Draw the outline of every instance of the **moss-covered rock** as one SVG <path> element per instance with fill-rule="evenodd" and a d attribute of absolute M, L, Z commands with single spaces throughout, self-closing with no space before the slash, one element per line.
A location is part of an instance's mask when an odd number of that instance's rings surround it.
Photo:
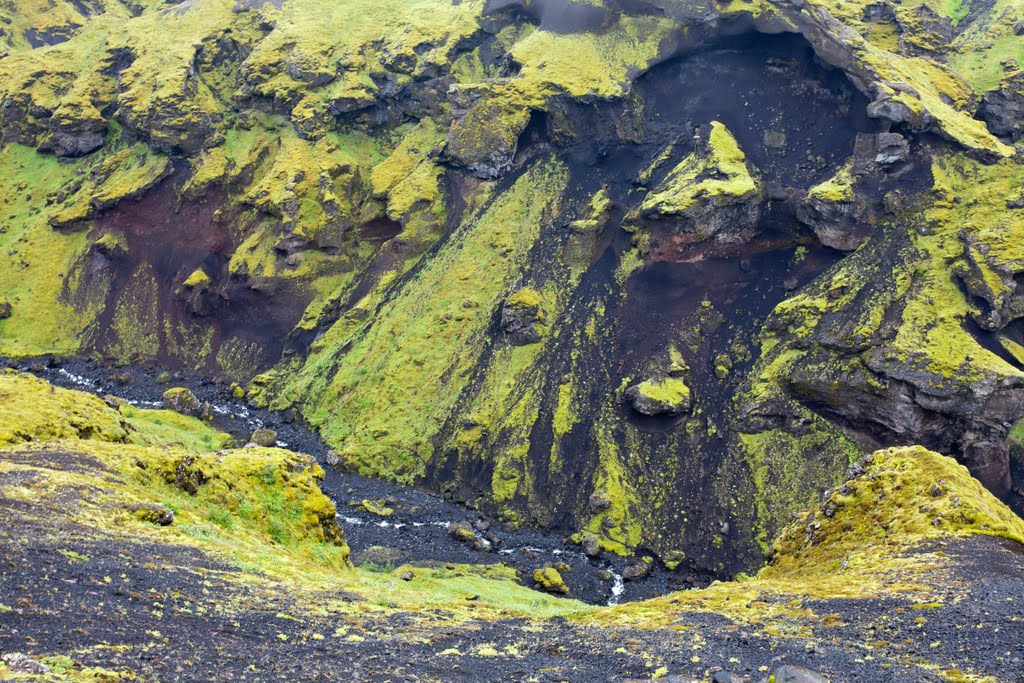
<path fill-rule="evenodd" d="M 186 387 L 177 387 L 166 390 L 163 394 L 163 404 L 164 408 L 186 415 L 197 415 L 201 408 L 201 403 L 192 391 Z"/>
<path fill-rule="evenodd" d="M 733 136 L 722 123 L 715 121 L 695 138 L 696 151 L 670 170 L 664 180 L 649 193 L 639 207 L 639 216 L 669 225 L 674 232 L 682 233 L 687 241 L 696 242 L 709 239 L 731 243 L 744 242 L 752 237 L 760 214 L 763 191 L 760 182 L 748 167 L 746 157 Z"/>
<path fill-rule="evenodd" d="M 535 570 L 533 577 L 534 582 L 544 591 L 566 595 L 570 594 L 570 589 L 566 584 L 560 572 L 555 567 L 546 567 Z"/>
<path fill-rule="evenodd" d="M 626 397 L 630 399 L 635 410 L 645 415 L 653 416 L 665 414 L 678 415 L 688 411 L 692 403 L 691 392 L 688 386 L 681 380 L 675 377 L 664 377 L 645 380 L 628 388 L 625 393 Z"/>

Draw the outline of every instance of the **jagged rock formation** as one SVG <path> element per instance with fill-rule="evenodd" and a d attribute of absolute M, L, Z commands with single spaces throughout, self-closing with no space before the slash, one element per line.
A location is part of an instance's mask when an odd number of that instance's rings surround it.
<path fill-rule="evenodd" d="M 792 514 L 838 482 L 850 461 L 879 446 L 918 443 L 953 454 L 1000 496 L 1014 487 L 1006 433 L 1024 413 L 1024 309 L 1019 298 L 1024 191 L 1014 116 L 1019 98 L 1019 7 L 1005 0 L 964 10 L 931 0 L 897 3 L 742 0 L 724 3 L 659 0 L 650 3 L 445 0 L 211 2 L 55 4 L 53 12 L 15 11 L 2 34 L 8 51 L 0 60 L 0 190 L 6 199 L 0 243 L 11 265 L 0 273 L 0 354 L 78 353 L 207 370 L 244 383 L 253 403 L 295 407 L 338 452 L 340 467 L 430 486 L 520 524 L 557 527 L 612 553 L 641 550 L 690 572 L 714 577 L 754 567 Z"/>

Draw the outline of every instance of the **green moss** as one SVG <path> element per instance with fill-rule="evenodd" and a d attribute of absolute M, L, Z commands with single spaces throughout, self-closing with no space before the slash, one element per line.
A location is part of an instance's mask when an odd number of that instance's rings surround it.
<path fill-rule="evenodd" d="M 326 379 L 320 368 L 333 365 L 338 346 L 310 358 L 298 379 L 317 391 L 308 395 L 306 414 L 349 465 L 360 472 L 404 479 L 420 475 L 433 452 L 429 441 L 466 382 L 466 373 L 481 351 L 481 338 L 500 299 L 517 273 L 518 265 L 530 248 L 565 182 L 564 170 L 554 162 L 535 165 L 477 219 L 467 224 L 441 252 L 387 301 L 371 324 L 353 330 L 351 349 Z M 467 283 L 473 283 L 472 294 L 455 294 L 467 291 Z"/>
<path fill-rule="evenodd" d="M 187 279 L 183 282 L 183 286 L 191 288 L 201 288 L 209 285 L 211 281 L 204 269 L 200 268 L 192 272 Z"/>
<path fill-rule="evenodd" d="M 75 174 L 78 163 L 61 164 L 53 156 L 45 156 L 19 144 L 7 144 L 0 151 L 0 166 L 5 170 L 0 176 L 0 193 L 4 198 L 2 213 L 4 230 L 0 231 L 0 249 L 6 256 L 6 266 L 0 270 L 0 296 L 12 303 L 12 317 L 0 321 L 0 353 L 13 356 L 31 356 L 49 352 L 72 353 L 77 350 L 85 327 L 97 309 L 94 298 L 85 295 L 76 306 L 66 295 L 67 289 L 76 290 L 77 263 L 89 244 L 84 233 L 63 234 L 55 232 L 47 222 L 48 215 L 42 208 L 47 195 L 56 191 Z"/>
<path fill-rule="evenodd" d="M 128 427 L 120 414 L 95 396 L 54 387 L 44 380 L 7 370 L 0 372 L 0 445 L 10 445 L 30 441 L 78 438 L 117 442 L 123 442 L 128 436 Z"/>
<path fill-rule="evenodd" d="M 513 293 L 507 300 L 507 304 L 515 308 L 540 309 L 541 305 L 541 299 L 539 294 L 532 288 L 522 288 Z"/>
<path fill-rule="evenodd" d="M 663 216 L 681 215 L 701 203 L 708 201 L 718 206 L 739 201 L 746 201 L 760 192 L 760 186 L 747 168 L 745 156 L 735 139 L 723 124 L 714 120 L 711 125 L 705 153 L 696 152 L 683 159 L 668 175 L 660 186 L 646 196 L 640 207 L 641 212 Z"/>
<path fill-rule="evenodd" d="M 230 436 L 211 427 L 205 421 L 169 410 L 157 410 L 137 408 L 128 404 L 122 404 L 119 411 L 130 429 L 128 440 L 132 443 L 140 445 L 180 445 L 186 448 L 201 451 L 215 451 L 225 448 L 232 440 Z"/>
<path fill-rule="evenodd" d="M 673 377 L 664 377 L 645 380 L 637 385 L 639 394 L 654 401 L 674 405 L 689 405 L 691 398 L 691 392 L 689 387 L 680 379 Z"/>
<path fill-rule="evenodd" d="M 852 160 L 846 164 L 831 178 L 811 188 L 808 192 L 808 196 L 835 203 L 848 202 L 854 200 L 854 190 L 853 186 L 854 180 L 852 173 Z"/>
<path fill-rule="evenodd" d="M 674 21 L 660 17 L 620 15 L 608 30 L 597 32 L 560 33 L 544 30 L 534 31 L 520 40 L 512 47 L 511 54 L 522 67 L 519 79 L 513 84 L 531 106 L 540 106 L 551 95 L 565 93 L 578 97 L 591 96 L 606 98 L 620 97 L 626 93 L 632 70 L 642 70 L 660 54 L 662 42 L 677 27 Z"/>
<path fill-rule="evenodd" d="M 543 590 L 554 593 L 558 593 L 568 595 L 570 591 L 564 580 L 558 570 L 552 567 L 546 567 L 534 571 L 533 578 L 535 583 Z"/>

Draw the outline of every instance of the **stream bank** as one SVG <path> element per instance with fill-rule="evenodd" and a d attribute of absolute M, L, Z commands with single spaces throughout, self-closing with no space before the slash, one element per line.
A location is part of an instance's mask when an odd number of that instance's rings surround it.
<path fill-rule="evenodd" d="M 171 382 L 161 381 L 161 375 L 170 372 L 160 367 L 123 366 L 81 359 L 39 358 L 8 363 L 9 367 L 33 374 L 59 386 L 102 395 L 112 394 L 144 409 L 162 407 L 162 394 L 170 387 L 188 387 L 201 402 L 209 402 L 213 409 L 214 425 L 244 443 L 255 429 L 268 428 L 278 432 L 278 446 L 314 455 L 327 472 L 321 488 L 335 503 L 355 564 L 382 570 L 408 563 L 420 566 L 452 564 L 504 564 L 516 570 L 524 584 L 531 585 L 534 570 L 551 563 L 564 563 L 572 569 L 563 575 L 572 597 L 591 604 L 607 604 L 644 599 L 695 585 L 697 577 L 680 578 L 656 563 L 648 577 L 634 581 L 622 581 L 628 558 L 606 555 L 590 558 L 558 531 L 512 529 L 471 509 L 427 491 L 338 471 L 327 463 L 328 448 L 315 432 L 301 422 L 291 411 L 279 412 L 256 408 L 232 396 L 229 385 L 192 372 L 170 371 Z M 460 523 L 472 529 L 477 542 L 458 541 L 450 532 L 451 525 Z M 384 517 L 372 511 L 381 508 L 392 511 Z"/>

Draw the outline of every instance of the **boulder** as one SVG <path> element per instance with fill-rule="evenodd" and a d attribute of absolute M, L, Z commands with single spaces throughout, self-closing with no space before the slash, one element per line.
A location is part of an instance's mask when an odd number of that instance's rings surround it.
<path fill-rule="evenodd" d="M 153 524 L 161 526 L 169 526 L 175 521 L 175 515 L 172 509 L 160 504 L 144 503 L 136 503 L 129 506 L 128 508 L 136 519 Z"/>
<path fill-rule="evenodd" d="M 610 507 L 610 500 L 606 497 L 596 492 L 591 494 L 588 500 L 588 506 L 591 513 L 596 514 L 602 512 Z"/>
<path fill-rule="evenodd" d="M 534 581 L 541 589 L 547 592 L 568 595 L 570 591 L 562 576 L 556 568 L 552 567 L 546 567 L 535 570 L 533 575 Z"/>
<path fill-rule="evenodd" d="M 762 683 L 828 683 L 828 680 L 821 674 L 803 667 L 791 665 L 783 665 L 774 670 L 769 677 L 762 679 Z"/>
<path fill-rule="evenodd" d="M 7 668 L 14 673 L 40 676 L 50 674 L 50 669 L 44 664 L 33 659 L 22 653 L 8 653 L 3 655 L 2 659 Z"/>
<path fill-rule="evenodd" d="M 201 403 L 190 389 L 182 387 L 177 387 L 166 390 L 163 395 L 163 408 L 188 415 L 194 415 L 198 414 L 202 407 Z"/>
<path fill-rule="evenodd" d="M 536 291 L 530 288 L 523 288 L 510 295 L 505 301 L 502 308 L 501 327 L 513 345 L 523 345 L 540 342 L 542 335 L 541 327 L 544 317 L 540 296 Z"/>
<path fill-rule="evenodd" d="M 457 522 L 449 525 L 448 530 L 448 535 L 455 540 L 460 542 L 472 544 L 478 540 L 476 535 L 470 523 L 466 522 Z"/>
<path fill-rule="evenodd" d="M 653 558 L 647 556 L 640 558 L 636 558 L 629 563 L 622 572 L 622 578 L 627 581 L 634 581 L 641 580 L 650 575 L 653 567 Z"/>
<path fill-rule="evenodd" d="M 1003 79 L 996 89 L 984 94 L 976 116 L 985 122 L 992 133 L 996 135 L 1009 138 L 1015 142 L 1024 139 L 1024 71 L 1018 71 Z"/>
<path fill-rule="evenodd" d="M 711 239 L 720 242 L 734 244 L 746 242 L 755 235 L 765 195 L 761 181 L 748 168 L 746 156 L 733 136 L 723 124 L 716 121 L 701 129 L 695 138 L 695 151 L 680 162 L 645 198 L 637 211 L 630 214 L 629 220 L 646 222 L 669 229 L 680 247 Z"/>
<path fill-rule="evenodd" d="M 275 447 L 278 440 L 278 435 L 276 431 L 266 428 L 255 429 L 250 438 L 250 441 L 260 447 Z"/>
<path fill-rule="evenodd" d="M 691 393 L 689 388 L 681 379 L 671 377 L 649 379 L 628 388 L 625 393 L 626 397 L 632 401 L 633 408 L 638 412 L 647 416 L 670 415 L 677 415 L 687 412 L 691 406 Z"/>
<path fill-rule="evenodd" d="M 849 167 L 845 167 L 832 178 L 810 189 L 796 205 L 796 216 L 799 221 L 810 228 L 823 245 L 843 251 L 852 251 L 861 245 L 871 233 L 873 228 L 869 208 L 864 200 L 858 198 L 854 190 L 854 178 Z"/>
<path fill-rule="evenodd" d="M 487 179 L 497 179 L 511 169 L 520 136 L 529 123 L 531 111 L 520 106 L 507 105 L 491 100 L 483 100 L 472 105 L 452 123 L 444 153 L 447 159 L 456 165 L 464 167 L 477 177 Z"/>

